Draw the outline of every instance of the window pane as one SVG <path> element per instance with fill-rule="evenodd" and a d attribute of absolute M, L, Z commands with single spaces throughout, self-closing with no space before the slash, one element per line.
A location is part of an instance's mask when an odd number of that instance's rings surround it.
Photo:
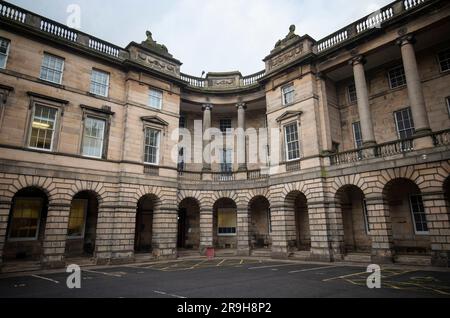
<path fill-rule="evenodd" d="M 406 79 L 404 69 L 402 65 L 399 66 L 394 68 L 389 71 L 389 76 L 391 88 L 395 88 L 405 86 L 406 84 Z"/>
<path fill-rule="evenodd" d="M 357 149 L 362 148 L 363 144 L 362 134 L 361 130 L 361 126 L 360 122 L 355 122 L 357 123 L 353 123 L 353 129 L 354 135 L 355 145 Z"/>
<path fill-rule="evenodd" d="M 412 119 L 412 116 L 410 108 L 408 108 L 395 112 L 394 114 L 395 116 L 398 133 L 400 139 L 408 139 L 412 138 L 415 132 L 414 123 Z"/>
<path fill-rule="evenodd" d="M 442 71 L 449 71 L 450 69 L 450 49 L 447 50 L 440 53 L 439 54 L 439 59 L 441 70 Z"/>
<path fill-rule="evenodd" d="M 0 38 L 0 68 L 5 68 L 6 66 L 7 57 L 9 53 L 9 49 L 10 41 L 6 39 L 2 38 Z"/>
<path fill-rule="evenodd" d="M 15 198 L 14 205 L 12 213 L 12 219 L 10 227 L 10 238 L 21 239 L 36 239 L 38 232 L 39 221 L 43 205 L 43 200 L 39 198 Z"/>
<path fill-rule="evenodd" d="M 91 93 L 101 96 L 107 97 L 108 96 L 109 84 L 109 75 L 108 73 L 96 70 L 92 70 L 91 83 Z"/>
<path fill-rule="evenodd" d="M 104 134 L 106 122 L 103 120 L 87 117 L 85 121 L 84 133 L 83 140 L 83 155 L 86 156 L 101 158 L 103 154 Z"/>
<path fill-rule="evenodd" d="M 156 164 L 158 164 L 159 158 L 160 136 L 160 131 L 154 129 L 148 128 L 145 129 L 145 134 L 144 159 L 145 163 Z"/>
<path fill-rule="evenodd" d="M 68 232 L 68 236 L 73 237 L 79 237 L 83 235 L 85 220 L 87 204 L 87 200 L 82 200 L 76 199 L 72 201 L 69 221 Z"/>
<path fill-rule="evenodd" d="M 47 150 L 51 150 L 52 146 L 54 131 L 56 125 L 56 121 L 57 109 L 37 104 L 35 106 L 32 123 L 32 127 L 29 147 Z"/>
<path fill-rule="evenodd" d="M 285 127 L 286 148 L 287 160 L 292 160 L 299 159 L 300 157 L 299 145 L 298 138 L 298 131 L 297 124 L 295 123 Z"/>
<path fill-rule="evenodd" d="M 218 209 L 218 233 L 221 234 L 236 234 L 237 220 L 237 214 L 235 210 L 233 209 Z"/>
<path fill-rule="evenodd" d="M 356 102 L 357 100 L 356 86 L 353 82 L 352 84 L 348 86 L 348 94 L 349 102 L 352 103 Z"/>
<path fill-rule="evenodd" d="M 416 232 L 428 232 L 428 226 L 426 218 L 426 215 L 423 203 L 422 196 L 420 195 L 415 195 L 410 197 L 412 214 L 413 215 L 413 219 L 415 226 Z"/>
<path fill-rule="evenodd" d="M 294 102 L 294 97 L 295 93 L 293 84 L 285 87 L 282 90 L 283 100 L 283 104 L 286 105 L 290 104 Z"/>
<path fill-rule="evenodd" d="M 41 68 L 41 73 L 40 78 L 43 80 L 59 84 L 61 84 L 63 70 L 64 60 L 61 58 L 48 54 L 44 54 L 43 62 Z"/>
<path fill-rule="evenodd" d="M 149 106 L 157 109 L 161 109 L 162 107 L 162 99 L 163 95 L 161 91 L 151 89 L 149 93 Z"/>
<path fill-rule="evenodd" d="M 220 122 L 220 131 L 223 133 L 227 133 L 232 127 L 232 120 L 230 119 L 221 119 Z"/>

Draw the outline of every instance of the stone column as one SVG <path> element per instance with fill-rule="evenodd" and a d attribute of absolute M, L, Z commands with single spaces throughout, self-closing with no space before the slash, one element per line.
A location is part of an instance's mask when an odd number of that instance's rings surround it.
<path fill-rule="evenodd" d="M 237 207 L 237 256 L 250 256 L 250 250 L 249 227 L 249 212 L 247 206 L 243 205 Z"/>
<path fill-rule="evenodd" d="M 200 209 L 200 252 L 203 256 L 205 253 L 207 248 L 214 247 L 213 244 L 213 206 L 201 206 Z"/>
<path fill-rule="evenodd" d="M 67 232 L 71 205 L 70 202 L 61 202 L 59 203 L 50 203 L 48 207 L 43 244 L 43 248 L 42 263 L 44 267 L 48 268 L 65 267 L 65 249 L 67 237 Z"/>
<path fill-rule="evenodd" d="M 382 263 L 392 263 L 394 254 L 393 245 L 392 228 L 390 218 L 390 213 L 388 203 L 381 197 L 368 197 L 366 198 L 371 240 L 372 240 L 372 251 L 371 256 L 372 260 L 375 264 Z"/>
<path fill-rule="evenodd" d="M 245 113 L 247 106 L 243 103 L 239 103 L 236 105 L 237 109 L 238 116 L 237 137 L 237 161 L 239 165 L 239 171 L 247 171 L 246 156 L 246 149 L 245 126 Z"/>
<path fill-rule="evenodd" d="M 431 131 L 424 98 L 421 81 L 418 69 L 414 48 L 414 36 L 409 35 L 399 39 L 397 42 L 400 46 L 407 85 L 408 95 L 415 127 L 416 135 L 420 137 L 429 134 Z"/>
<path fill-rule="evenodd" d="M 153 255 L 158 258 L 176 258 L 178 226 L 178 209 L 176 205 L 171 206 L 166 204 L 155 207 L 153 219 L 153 236 L 152 241 L 153 251 Z"/>
<path fill-rule="evenodd" d="M 203 163 L 203 171 L 206 172 L 210 172 L 211 170 L 211 150 L 208 145 L 211 143 L 211 139 L 210 141 L 211 135 L 207 132 L 211 127 L 211 112 L 213 107 L 212 104 L 204 104 L 202 108 L 203 112 L 203 129 L 204 137 L 203 135 L 204 140 L 203 145 L 203 152 L 207 151 L 205 156 L 203 156 L 204 165 Z"/>
<path fill-rule="evenodd" d="M 0 201 L 0 267 L 1 269 L 3 258 L 3 251 L 5 246 L 7 234 L 7 227 L 11 205 L 11 201 L 5 201 Z"/>
<path fill-rule="evenodd" d="M 358 108 L 361 125 L 361 130 L 362 134 L 363 142 L 365 146 L 372 146 L 376 144 L 369 101 L 368 91 L 364 68 L 365 61 L 362 56 L 358 56 L 354 58 L 350 62 L 353 67 L 354 77 L 357 96 L 358 104 Z"/>
<path fill-rule="evenodd" d="M 428 193 L 422 193 L 423 203 L 425 209 L 431 244 L 432 256 L 432 266 L 441 266 L 446 267 L 450 266 L 450 216 L 449 212 L 450 204 L 447 200 L 443 192 L 432 192 Z"/>

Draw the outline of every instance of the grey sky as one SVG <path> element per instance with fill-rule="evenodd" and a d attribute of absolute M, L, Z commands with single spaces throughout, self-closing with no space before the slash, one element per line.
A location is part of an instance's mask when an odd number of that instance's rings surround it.
<path fill-rule="evenodd" d="M 284 37 L 288 32 L 289 25 L 296 24 L 298 34 L 302 35 L 307 33 L 317 40 L 393 1 L 390 0 L 207 0 L 126 0 L 8 0 L 10 2 L 65 24 L 68 15 L 66 11 L 68 4 L 78 4 L 81 8 L 81 30 L 105 40 L 124 47 L 131 41 L 142 42 L 145 38 L 145 30 L 151 30 L 156 41 L 166 45 L 174 56 L 183 62 L 182 71 L 189 74 L 200 76 L 202 70 L 209 71 L 224 71 L 239 70 L 245 75 L 264 69 L 262 59 L 270 52 L 277 40 Z"/>

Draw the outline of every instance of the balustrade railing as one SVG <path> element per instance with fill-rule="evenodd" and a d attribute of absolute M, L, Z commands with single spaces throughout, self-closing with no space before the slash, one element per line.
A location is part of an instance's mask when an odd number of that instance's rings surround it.
<path fill-rule="evenodd" d="M 52 35 L 72 42 L 76 42 L 78 37 L 78 33 L 75 31 L 63 25 L 47 19 L 42 17 L 40 25 L 40 30 L 47 33 L 52 34 Z"/>
<path fill-rule="evenodd" d="M 264 69 L 263 71 L 261 71 L 251 75 L 245 76 L 242 79 L 241 85 L 244 86 L 250 86 L 258 83 L 258 80 L 262 78 L 265 74 L 266 73 Z"/>
<path fill-rule="evenodd" d="M 435 146 L 439 147 L 440 146 L 446 146 L 450 145 L 450 130 L 447 130 L 443 131 L 437 132 L 432 135 L 433 141 Z"/>
<path fill-rule="evenodd" d="M 206 86 L 206 79 L 202 78 L 196 77 L 189 75 L 181 73 L 181 80 L 188 82 L 189 85 L 193 87 L 201 88 L 205 88 Z"/>
<path fill-rule="evenodd" d="M 27 13 L 26 12 L 26 11 L 18 7 L 11 5 L 8 3 L 1 2 L 0 5 L 0 16 L 3 17 L 22 23 L 25 23 Z"/>

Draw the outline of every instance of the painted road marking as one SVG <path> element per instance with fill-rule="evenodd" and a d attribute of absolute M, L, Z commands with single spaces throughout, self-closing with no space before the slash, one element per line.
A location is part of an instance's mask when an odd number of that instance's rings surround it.
<path fill-rule="evenodd" d="M 297 266 L 300 264 L 279 264 L 277 265 L 270 265 L 266 266 L 252 267 L 248 268 L 248 270 L 251 270 L 266 269 L 280 267 L 292 266 L 296 266 L 297 265 Z"/>
<path fill-rule="evenodd" d="M 222 265 L 226 260 L 227 259 L 224 259 L 216 265 L 218 267 Z"/>
<path fill-rule="evenodd" d="M 346 275 L 339 276 L 326 279 L 323 280 L 323 282 L 326 282 L 339 279 L 344 279 L 350 277 L 359 275 L 368 274 L 367 272 L 361 272 L 357 273 Z"/>
<path fill-rule="evenodd" d="M 325 266 L 321 267 L 311 268 L 299 270 L 294 271 L 290 271 L 289 274 L 304 272 L 314 271 L 316 270 L 327 269 L 336 268 L 340 266 Z"/>
<path fill-rule="evenodd" d="M 82 269 L 82 271 L 95 274 L 101 274 L 107 276 L 115 277 L 119 277 L 119 278 L 123 276 L 118 274 L 112 273 L 110 273 L 97 271 Z"/>
<path fill-rule="evenodd" d="M 177 295 L 173 294 L 165 293 L 167 292 L 158 291 L 154 291 L 154 293 L 167 296 L 173 297 L 175 298 L 186 299 L 187 297 Z"/>
<path fill-rule="evenodd" d="M 190 269 L 194 269 L 199 266 L 205 263 L 206 262 L 208 262 L 208 260 L 204 260 L 196 264 L 191 267 L 190 268 Z"/>
<path fill-rule="evenodd" d="M 31 277 L 32 277 L 48 281 L 52 282 L 56 284 L 59 284 L 60 282 L 56 280 L 55 280 L 45 277 L 37 275 L 31 275 Z"/>

